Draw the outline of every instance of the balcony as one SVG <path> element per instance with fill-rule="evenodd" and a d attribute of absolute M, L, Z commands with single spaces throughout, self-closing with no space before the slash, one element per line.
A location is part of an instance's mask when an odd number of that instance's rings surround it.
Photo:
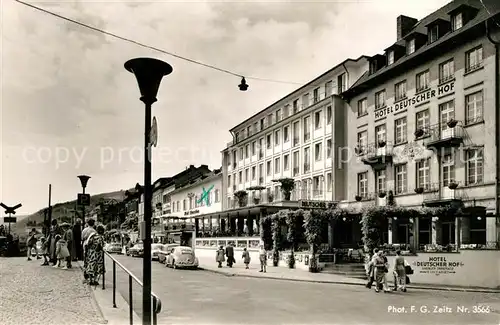
<path fill-rule="evenodd" d="M 467 199 L 466 194 L 464 190 L 460 188 L 460 182 L 454 181 L 445 186 L 444 183 L 433 183 L 428 185 L 424 190 L 422 194 L 423 196 L 423 205 L 429 207 L 435 207 L 451 205 L 455 205 L 459 206 L 462 205 L 462 202 Z"/>
<path fill-rule="evenodd" d="M 318 200 L 322 201 L 325 200 L 325 196 L 326 192 L 322 190 L 314 189 L 315 190 L 309 189 L 294 189 L 292 192 L 292 200 L 296 201 L 301 200 L 310 200 L 308 201 Z"/>
<path fill-rule="evenodd" d="M 374 167 L 381 166 L 392 163 L 393 153 L 393 148 L 392 144 L 384 142 L 377 142 L 363 146 L 359 146 L 355 148 L 355 153 L 360 157 L 362 162 L 367 165 Z"/>
<path fill-rule="evenodd" d="M 427 136 L 429 137 L 425 144 L 428 149 L 439 149 L 446 148 L 459 147 L 464 141 L 464 130 L 461 124 L 460 125 L 458 121 L 452 120 L 445 124 L 438 124 L 425 128 L 417 129 L 414 134 L 417 139 Z"/>
<path fill-rule="evenodd" d="M 357 202 L 372 201 L 377 197 L 376 193 L 373 193 L 366 192 L 362 193 L 358 193 L 354 198 Z"/>

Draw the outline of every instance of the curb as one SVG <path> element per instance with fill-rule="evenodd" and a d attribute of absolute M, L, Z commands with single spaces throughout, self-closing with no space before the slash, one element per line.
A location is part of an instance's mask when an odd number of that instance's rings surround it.
<path fill-rule="evenodd" d="M 91 289 L 89 285 L 84 284 L 88 292 L 89 291 L 91 293 L 92 299 L 92 303 L 94 306 L 98 311 L 101 317 L 104 321 L 102 324 L 107 324 L 109 323 L 104 314 L 95 296 L 94 290 Z M 80 270 L 83 277 L 83 272 L 84 270 L 82 264 L 81 265 L 80 261 L 73 261 L 73 265 L 77 264 Z"/>
<path fill-rule="evenodd" d="M 235 277 L 256 278 L 270 280 L 278 280 L 296 282 L 306 282 L 311 283 L 332 284 L 342 285 L 359 286 L 363 286 L 366 284 L 360 283 L 356 283 L 345 281 L 317 280 L 287 278 L 283 276 L 279 276 L 275 277 L 271 276 L 263 276 L 248 274 L 244 274 L 232 273 L 201 267 L 198 269 L 205 271 L 223 275 L 229 277 Z M 482 293 L 500 293 L 500 290 L 494 289 L 469 288 L 451 287 L 436 287 L 421 285 L 408 285 L 407 287 L 411 289 L 422 290 L 442 291 L 459 292 Z"/>

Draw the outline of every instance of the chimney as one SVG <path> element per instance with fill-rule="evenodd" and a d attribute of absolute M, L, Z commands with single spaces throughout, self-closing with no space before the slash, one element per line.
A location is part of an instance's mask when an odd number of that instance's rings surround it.
<path fill-rule="evenodd" d="M 401 15 L 397 17 L 397 41 L 401 40 L 402 38 L 408 34 L 417 23 L 418 21 L 417 19 L 402 15 Z"/>

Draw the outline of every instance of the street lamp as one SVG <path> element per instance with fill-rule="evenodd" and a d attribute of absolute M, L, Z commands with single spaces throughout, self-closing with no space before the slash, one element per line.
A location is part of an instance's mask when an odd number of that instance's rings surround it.
<path fill-rule="evenodd" d="M 82 188 L 82 200 L 85 200 L 86 195 L 85 190 L 87 186 L 88 180 L 92 177 L 85 175 L 81 175 L 77 176 L 80 180 Z M 82 214 L 83 222 L 85 225 L 86 220 L 85 219 L 85 207 L 86 203 L 85 201 L 83 202 L 78 202 L 82 207 Z"/>
<path fill-rule="evenodd" d="M 157 101 L 156 97 L 160 83 L 163 77 L 169 74 L 173 71 L 172 67 L 167 63 L 160 60 L 149 58 L 137 58 L 129 60 L 125 64 L 125 69 L 135 75 L 141 95 L 140 99 L 145 105 L 145 122 L 144 145 L 145 149 L 144 156 L 144 230 L 140 232 L 144 245 L 143 268 L 143 325 L 151 325 L 152 302 L 151 295 L 151 229 L 152 207 L 151 164 L 151 143 L 156 141 L 156 139 L 151 139 L 151 107 L 153 103 Z"/>

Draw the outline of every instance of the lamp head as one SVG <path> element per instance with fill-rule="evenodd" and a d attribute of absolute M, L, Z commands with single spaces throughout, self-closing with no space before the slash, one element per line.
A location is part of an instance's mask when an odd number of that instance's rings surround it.
<path fill-rule="evenodd" d="M 248 88 L 249 87 L 247 83 L 246 82 L 245 78 L 243 77 L 240 84 L 238 86 L 241 92 L 242 91 L 246 91 Z"/>
<path fill-rule="evenodd" d="M 92 177 L 85 175 L 79 175 L 78 177 L 80 180 L 81 184 L 83 188 L 86 188 L 87 186 L 88 180 Z"/>
<path fill-rule="evenodd" d="M 141 100 L 146 104 L 150 104 L 155 103 L 158 90 L 163 76 L 170 74 L 174 69 L 167 63 L 158 59 L 148 58 L 135 58 L 126 62 L 124 66 L 126 70 L 133 73 L 137 80 L 141 95 Z"/>

